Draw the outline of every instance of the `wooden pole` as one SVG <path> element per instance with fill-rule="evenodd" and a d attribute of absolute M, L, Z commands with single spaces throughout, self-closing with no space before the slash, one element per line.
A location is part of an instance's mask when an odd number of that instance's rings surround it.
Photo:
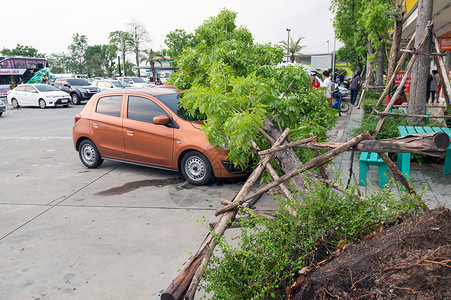
<path fill-rule="evenodd" d="M 445 100 L 447 107 L 447 111 L 450 112 L 451 110 L 450 98 L 451 86 L 450 81 L 446 73 L 446 68 L 444 64 L 443 58 L 438 57 L 434 57 L 435 62 L 437 66 L 439 72 L 440 80 L 444 94 Z M 433 41 L 436 51 L 440 51 L 440 46 L 438 40 L 434 31 L 432 32 L 433 36 Z"/>
<path fill-rule="evenodd" d="M 300 166 L 300 168 L 292 171 L 284 175 L 278 180 L 276 180 L 264 186 L 256 191 L 238 199 L 231 204 L 216 210 L 215 213 L 216 216 L 227 212 L 234 209 L 239 205 L 243 203 L 249 199 L 255 196 L 263 193 L 278 185 L 280 183 L 285 181 L 306 171 L 319 166 L 323 165 L 333 159 L 340 154 L 347 150 L 351 148 L 363 140 L 365 137 L 364 133 L 370 134 L 366 131 L 365 132 L 352 139 L 349 141 L 344 143 L 340 146 L 315 158 L 304 164 Z"/>
<path fill-rule="evenodd" d="M 407 56 L 407 54 L 403 53 L 391 77 L 384 90 L 376 104 L 376 106 L 377 106 L 381 105 L 383 101 L 388 94 L 388 93 L 393 86 L 396 80 L 397 75 Z M 411 38 L 407 46 L 406 45 L 406 49 L 409 49 L 415 39 L 415 33 L 414 33 Z"/>
<path fill-rule="evenodd" d="M 403 88 L 412 69 L 414 63 L 418 56 L 417 54 L 413 54 L 411 59 L 406 69 L 406 71 L 401 81 L 401 82 L 392 98 L 391 98 L 390 102 L 386 107 L 384 111 L 385 112 L 389 112 L 389 110 L 393 107 L 394 103 L 400 95 L 403 90 Z M 429 22 L 427 27 L 418 45 L 418 48 L 421 48 L 426 41 L 431 31 L 433 26 L 433 22 Z M 380 119 L 375 131 L 373 134 L 373 138 L 374 136 L 375 138 L 380 131 L 385 121 L 385 116 L 382 116 Z"/>
<path fill-rule="evenodd" d="M 237 212 L 235 211 L 229 211 L 220 218 L 217 225 L 214 229 L 214 233 L 215 237 L 208 243 L 208 250 L 203 257 L 201 263 L 197 268 L 193 274 L 191 282 L 185 295 L 184 299 L 189 300 L 193 300 L 201 278 L 215 248 L 219 239 L 224 233 L 230 224 L 230 221 L 234 219 Z M 266 155 L 259 163 L 256 168 L 249 177 L 233 201 L 232 204 L 236 203 L 248 194 L 251 188 L 255 183 L 272 157 L 272 155 Z M 286 128 L 285 130 L 276 141 L 273 146 L 276 147 L 283 143 L 289 132 L 289 128 Z M 244 201 L 238 204 L 242 204 L 246 201 Z"/>

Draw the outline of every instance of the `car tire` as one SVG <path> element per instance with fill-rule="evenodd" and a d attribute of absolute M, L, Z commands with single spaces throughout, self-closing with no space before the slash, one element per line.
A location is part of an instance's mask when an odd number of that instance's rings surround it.
<path fill-rule="evenodd" d="M 14 109 L 15 107 L 15 109 L 20 107 L 19 103 L 18 103 L 17 99 L 13 98 L 11 101 L 11 103 L 13 107 Z"/>
<path fill-rule="evenodd" d="M 41 109 L 45 109 L 47 106 L 45 100 L 41 99 L 39 99 L 39 106 Z"/>
<path fill-rule="evenodd" d="M 0 116 L 2 116 L 3 112 L 0 112 Z"/>
<path fill-rule="evenodd" d="M 91 168 L 96 168 L 100 166 L 103 162 L 103 159 L 102 159 L 98 150 L 94 143 L 90 140 L 86 139 L 81 142 L 78 150 L 80 159 L 81 161 L 86 167 Z"/>
<path fill-rule="evenodd" d="M 80 103 L 80 99 L 77 94 L 73 93 L 71 96 L 71 102 L 75 105 L 79 105 Z"/>
<path fill-rule="evenodd" d="M 181 170 L 184 177 L 189 183 L 196 185 L 204 185 L 208 183 L 214 179 L 211 165 L 209 161 L 206 156 L 199 152 L 195 151 L 188 151 L 183 157 L 181 163 Z"/>

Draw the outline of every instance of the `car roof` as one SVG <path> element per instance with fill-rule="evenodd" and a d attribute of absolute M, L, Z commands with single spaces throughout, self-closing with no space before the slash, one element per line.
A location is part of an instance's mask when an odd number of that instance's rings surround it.
<path fill-rule="evenodd" d="M 105 91 L 101 92 L 103 95 L 108 94 L 129 94 L 136 93 L 147 94 L 152 96 L 156 96 L 168 94 L 173 94 L 181 92 L 177 90 L 176 89 L 171 87 L 166 87 L 168 88 L 129 88 L 125 90 L 113 91 Z"/>

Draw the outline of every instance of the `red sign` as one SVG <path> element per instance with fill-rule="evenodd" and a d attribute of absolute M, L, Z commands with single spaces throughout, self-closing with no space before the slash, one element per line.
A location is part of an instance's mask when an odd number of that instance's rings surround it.
<path fill-rule="evenodd" d="M 444 37 L 440 38 L 440 49 L 443 51 L 451 51 L 451 37 Z"/>
<path fill-rule="evenodd" d="M 405 92 L 408 99 L 410 92 L 411 76 L 410 74 L 406 81 L 404 86 L 405 88 Z M 405 71 L 399 71 L 396 78 L 395 83 L 395 85 L 399 85 L 405 73 Z"/>

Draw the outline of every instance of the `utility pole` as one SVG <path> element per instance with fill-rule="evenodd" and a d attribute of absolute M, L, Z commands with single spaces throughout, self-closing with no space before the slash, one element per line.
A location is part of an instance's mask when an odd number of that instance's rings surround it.
<path fill-rule="evenodd" d="M 118 54 L 118 62 L 119 76 L 120 78 L 122 76 L 121 73 L 120 56 Z"/>
<path fill-rule="evenodd" d="M 427 79 L 430 72 L 430 59 L 429 55 L 419 55 L 412 67 L 411 84 L 409 99 L 408 114 L 424 115 L 426 111 L 426 103 L 430 95 L 426 96 L 427 86 Z M 433 0 L 419 0 L 417 9 L 418 13 L 415 36 L 415 47 L 416 49 L 426 29 L 428 22 L 432 20 L 433 4 Z M 430 52 L 432 43 L 432 37 L 430 34 L 429 36 L 421 49 L 417 50 L 424 53 Z M 420 118 L 408 118 L 408 120 L 419 124 L 423 120 Z"/>
<path fill-rule="evenodd" d="M 291 29 L 286 29 L 288 33 L 287 48 L 287 63 L 288 61 L 290 56 L 289 53 L 289 47 L 290 37 L 290 33 Z"/>

